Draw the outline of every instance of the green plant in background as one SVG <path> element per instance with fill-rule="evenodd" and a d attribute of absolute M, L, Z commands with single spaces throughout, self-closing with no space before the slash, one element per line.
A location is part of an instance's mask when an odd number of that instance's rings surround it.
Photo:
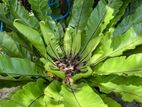
<path fill-rule="evenodd" d="M 64 29 L 61 24 L 56 22 L 46 15 L 50 14 L 49 8 L 46 4 L 48 0 L 37 1 L 39 0 L 29 0 L 33 10 L 38 19 L 25 15 L 21 16 L 23 10 L 20 11 L 20 5 L 15 6 L 16 0 L 12 0 L 10 1 L 4 0 L 5 2 L 0 4 L 4 6 L 8 5 L 8 8 L 15 9 L 15 11 L 10 10 L 12 15 L 19 15 L 18 19 L 14 20 L 12 29 L 16 28 L 19 33 L 14 32 L 8 33 L 4 32 L 0 33 L 0 45 L 5 53 L 0 55 L 0 73 L 8 84 L 11 81 L 22 81 L 21 86 L 24 81 L 29 82 L 11 96 L 11 99 L 0 100 L 0 106 L 5 107 L 9 107 L 12 105 L 15 107 L 84 107 L 120 107 L 122 106 L 108 96 L 108 94 L 112 92 L 121 95 L 123 100 L 130 102 L 134 100 L 142 103 L 142 53 L 132 53 L 127 57 L 123 52 L 134 49 L 138 46 L 142 44 L 142 16 L 140 13 L 142 10 L 142 6 L 139 6 L 134 13 L 123 18 L 121 22 L 119 22 L 131 0 L 99 0 L 96 7 L 93 9 L 94 0 L 74 0 L 72 10 L 67 27 Z M 8 20 L 6 16 L 0 14 Z M 16 84 L 18 82 L 12 82 Z"/>

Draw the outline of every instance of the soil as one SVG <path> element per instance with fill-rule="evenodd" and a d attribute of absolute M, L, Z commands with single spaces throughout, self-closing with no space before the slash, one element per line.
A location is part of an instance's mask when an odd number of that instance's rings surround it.
<path fill-rule="evenodd" d="M 20 88 L 18 87 L 12 87 L 10 88 L 4 88 L 0 89 L 0 100 L 7 98 L 8 98 L 11 93 L 16 91 L 16 90 Z"/>

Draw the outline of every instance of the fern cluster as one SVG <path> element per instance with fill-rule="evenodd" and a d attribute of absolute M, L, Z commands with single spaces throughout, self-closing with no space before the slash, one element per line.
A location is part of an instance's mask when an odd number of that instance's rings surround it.
<path fill-rule="evenodd" d="M 0 32 L 0 48 L 2 48 L 3 52 L 0 56 L 0 82 L 2 76 L 8 84 L 11 81 L 23 81 L 28 83 L 20 89 L 11 96 L 10 99 L 5 99 L 0 101 L 0 107 L 11 107 L 12 104 L 15 107 L 122 107 L 117 102 L 109 97 L 108 94 L 112 92 L 121 95 L 122 99 L 128 102 L 135 101 L 142 102 L 142 54 L 141 49 L 139 52 L 135 52 L 142 44 L 142 16 L 140 13 L 142 10 L 142 6 L 139 6 L 134 13 L 124 17 L 124 13 L 131 0 L 100 0 L 94 5 L 95 0 L 74 0 L 71 13 L 66 20 L 57 22 L 52 19 L 49 15 L 53 12 L 47 4 L 49 0 L 30 0 L 28 1 L 31 6 L 32 11 L 30 13 L 22 6 L 18 0 L 4 0 L 0 5 L 0 18 L 7 26 L 8 32 Z"/>

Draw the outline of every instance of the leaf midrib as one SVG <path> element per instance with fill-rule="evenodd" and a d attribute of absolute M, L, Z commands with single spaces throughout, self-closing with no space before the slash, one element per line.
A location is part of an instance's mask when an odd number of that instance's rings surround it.
<path fill-rule="evenodd" d="M 71 90 L 75 100 L 76 100 L 77 103 L 79 107 L 82 107 L 77 98 L 75 94 L 73 89 L 70 87 Z"/>

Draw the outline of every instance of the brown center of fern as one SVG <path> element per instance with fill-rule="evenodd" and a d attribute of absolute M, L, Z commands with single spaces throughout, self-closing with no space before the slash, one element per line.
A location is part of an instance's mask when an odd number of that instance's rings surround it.
<path fill-rule="evenodd" d="M 70 76 L 70 77 L 79 72 L 80 72 L 81 65 L 79 64 L 80 58 L 79 57 L 71 58 L 73 57 L 69 57 L 61 59 L 57 61 L 55 61 L 55 62 L 58 68 L 66 74 L 66 76 Z"/>

